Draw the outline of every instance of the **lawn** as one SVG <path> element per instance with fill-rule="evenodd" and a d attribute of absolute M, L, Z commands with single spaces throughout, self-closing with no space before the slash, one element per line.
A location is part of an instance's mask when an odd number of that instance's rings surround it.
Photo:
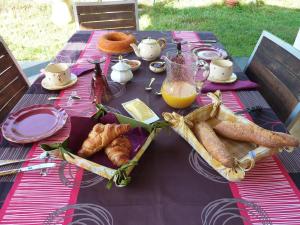
<path fill-rule="evenodd" d="M 75 27 L 74 23 L 64 27 L 59 27 L 53 24 L 50 19 L 51 13 L 51 6 L 47 4 L 38 3 L 31 0 L 0 0 L 0 34 L 6 42 L 18 60 L 28 60 L 39 61 L 51 59 L 61 49 L 68 39 L 75 31 Z"/>
<path fill-rule="evenodd" d="M 241 6 L 234 8 L 229 8 L 225 6 L 218 5 L 200 8 L 190 8 L 178 9 L 171 7 L 164 7 L 161 5 L 157 5 L 154 7 L 144 7 L 144 15 L 141 17 L 148 21 L 146 25 L 142 24 L 144 29 L 149 30 L 180 30 L 211 31 L 215 33 L 220 40 L 230 52 L 233 56 L 249 56 L 251 53 L 260 35 L 263 30 L 267 30 L 288 42 L 293 43 L 300 25 L 300 9 L 290 9 L 271 6 L 257 6 L 253 5 L 247 6 Z"/>
<path fill-rule="evenodd" d="M 300 20 L 300 9 L 294 9 L 282 8 L 271 6 L 240 6 L 232 9 L 221 5 L 217 5 L 206 7 L 188 8 L 180 9 L 160 4 L 153 7 L 141 5 L 140 22 L 142 29 L 149 30 L 182 30 L 211 31 L 215 33 L 233 56 L 249 56 L 262 30 L 267 30 L 278 36 L 288 42 L 292 44 L 299 28 Z M 74 23 L 64 27 L 58 27 L 50 22 L 51 6 L 47 4 L 21 0 L 0 0 L 0 34 L 8 44 L 11 49 L 18 60 L 34 60 L 39 61 L 51 59 L 62 47 L 67 40 L 75 31 L 75 27 Z"/>

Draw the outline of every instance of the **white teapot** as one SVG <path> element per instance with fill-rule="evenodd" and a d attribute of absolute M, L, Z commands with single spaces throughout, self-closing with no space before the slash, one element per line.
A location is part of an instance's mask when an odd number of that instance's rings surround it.
<path fill-rule="evenodd" d="M 123 56 L 119 56 L 119 62 L 112 66 L 111 79 L 116 82 L 123 84 L 125 84 L 133 78 L 133 74 L 131 70 L 131 67 L 126 63 L 122 57 Z"/>
<path fill-rule="evenodd" d="M 137 45 L 133 43 L 129 45 L 133 48 L 133 49 L 136 55 L 147 61 L 152 61 L 159 57 L 161 53 L 162 49 L 164 49 L 166 46 L 166 40 L 163 38 L 156 40 L 149 37 L 147 38 L 142 40 L 138 46 L 135 46 Z"/>

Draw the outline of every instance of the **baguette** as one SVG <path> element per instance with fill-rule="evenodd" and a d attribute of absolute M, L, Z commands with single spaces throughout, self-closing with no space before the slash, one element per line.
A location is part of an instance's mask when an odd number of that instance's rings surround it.
<path fill-rule="evenodd" d="M 216 133 L 227 138 L 239 141 L 243 141 L 250 142 L 263 146 L 270 148 L 293 147 L 299 146 L 299 142 L 296 138 L 291 135 L 283 133 L 270 131 L 253 124 L 248 124 L 235 122 L 225 121 L 220 122 L 212 128 L 216 131 Z"/>
<path fill-rule="evenodd" d="M 213 158 L 214 158 L 224 165 L 225 167 L 232 168 L 234 165 L 234 160 L 230 153 L 226 148 L 225 144 L 220 140 L 214 131 L 209 125 L 208 123 L 204 122 L 200 122 L 194 125 L 194 132 L 197 138 L 203 145 L 206 148 L 207 152 L 211 154 Z"/>

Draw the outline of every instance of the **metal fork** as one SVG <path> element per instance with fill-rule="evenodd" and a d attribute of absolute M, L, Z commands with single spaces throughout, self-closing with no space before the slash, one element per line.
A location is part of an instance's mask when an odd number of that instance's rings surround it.
<path fill-rule="evenodd" d="M 49 169 L 51 168 L 43 168 L 42 170 L 41 168 L 40 175 L 43 176 L 47 176 L 49 172 Z M 45 163 L 51 163 L 53 161 L 51 156 L 49 153 L 45 159 Z"/>
<path fill-rule="evenodd" d="M 52 96 L 48 98 L 48 100 L 52 100 L 65 99 L 71 100 L 72 99 L 76 99 L 78 100 L 82 98 L 77 94 L 77 91 L 72 91 L 70 96 L 68 97 L 64 97 Z"/>
<path fill-rule="evenodd" d="M 68 99 L 67 106 L 69 106 L 73 105 L 73 103 L 75 99 L 77 100 L 81 99 L 80 98 L 77 93 L 77 91 L 72 91 L 71 94 Z"/>

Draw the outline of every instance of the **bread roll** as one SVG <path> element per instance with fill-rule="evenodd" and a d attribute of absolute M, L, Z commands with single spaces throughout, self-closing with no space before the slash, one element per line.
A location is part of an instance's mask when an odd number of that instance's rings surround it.
<path fill-rule="evenodd" d="M 225 144 L 221 141 L 215 133 L 213 129 L 210 127 L 208 123 L 204 122 L 198 122 L 194 127 L 194 132 L 197 138 L 203 145 L 206 149 L 212 156 L 215 159 L 221 163 L 226 167 L 230 168 L 234 166 L 234 162 L 233 158 L 230 153 L 226 148 Z"/>
<path fill-rule="evenodd" d="M 220 122 L 212 128 L 219 134 L 227 138 L 239 141 L 243 141 L 255 143 L 255 144 L 271 148 L 290 147 L 295 147 L 299 146 L 299 141 L 294 137 L 288 134 L 270 131 L 253 124 L 248 124 L 235 122 L 225 121 Z"/>

